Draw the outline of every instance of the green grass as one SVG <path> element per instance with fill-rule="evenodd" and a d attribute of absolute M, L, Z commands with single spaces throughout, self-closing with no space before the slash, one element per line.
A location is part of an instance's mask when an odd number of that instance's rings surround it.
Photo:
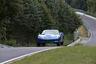
<path fill-rule="evenodd" d="M 74 37 L 73 36 L 75 35 L 71 34 L 65 34 L 64 37 L 64 45 L 66 46 L 73 42 Z"/>
<path fill-rule="evenodd" d="M 96 47 L 86 47 L 80 46 L 76 46 L 74 47 L 65 47 L 57 49 L 44 52 L 36 54 L 30 57 L 27 57 L 21 60 L 17 61 L 11 64 L 96 64 Z"/>

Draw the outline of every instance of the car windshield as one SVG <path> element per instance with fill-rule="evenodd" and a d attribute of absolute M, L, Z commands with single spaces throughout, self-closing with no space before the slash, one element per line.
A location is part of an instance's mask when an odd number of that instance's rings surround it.
<path fill-rule="evenodd" d="M 41 33 L 44 34 L 49 34 L 58 35 L 59 33 L 59 31 L 57 30 L 45 30 Z"/>

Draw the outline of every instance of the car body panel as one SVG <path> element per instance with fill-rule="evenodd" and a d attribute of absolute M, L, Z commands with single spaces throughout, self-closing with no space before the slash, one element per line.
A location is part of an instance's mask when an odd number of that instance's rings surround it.
<path fill-rule="evenodd" d="M 63 38 L 64 36 L 63 32 L 59 32 L 58 30 L 44 30 L 41 35 L 40 33 L 37 38 L 37 43 L 47 43 L 51 42 L 57 44 L 60 42 L 63 42 Z"/>

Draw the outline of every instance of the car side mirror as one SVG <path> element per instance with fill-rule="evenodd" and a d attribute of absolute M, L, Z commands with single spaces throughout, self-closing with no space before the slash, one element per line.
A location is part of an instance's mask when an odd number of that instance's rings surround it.
<path fill-rule="evenodd" d="M 43 33 L 42 35 L 44 35 Z"/>
<path fill-rule="evenodd" d="M 62 32 L 59 33 L 62 35 L 64 35 L 64 33 Z"/>

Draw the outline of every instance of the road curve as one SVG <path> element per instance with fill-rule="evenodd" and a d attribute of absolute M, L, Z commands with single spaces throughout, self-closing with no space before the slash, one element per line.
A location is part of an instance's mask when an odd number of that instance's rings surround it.
<path fill-rule="evenodd" d="M 79 12 L 75 12 L 78 14 L 79 14 L 83 22 L 83 23 L 91 34 L 90 38 L 86 41 L 85 45 L 94 46 L 96 46 L 96 18 L 86 14 Z"/>
<path fill-rule="evenodd" d="M 20 47 L 16 48 L 0 48 L 0 63 L 11 59 L 14 58 L 27 54 L 36 52 L 42 50 L 50 49 L 52 47 Z M 94 46 L 95 45 L 96 47 L 96 19 L 83 13 L 79 12 L 76 14 L 79 14 L 84 24 L 87 28 L 88 30 L 91 34 L 90 38 L 86 41 L 86 45 L 90 45 Z"/>
<path fill-rule="evenodd" d="M 38 52 L 38 51 L 42 51 L 55 48 L 57 47 L 17 47 L 15 48 L 0 48 L 0 64 L 5 64 L 3 63 L 11 59 L 24 55 L 31 53 Z"/>

